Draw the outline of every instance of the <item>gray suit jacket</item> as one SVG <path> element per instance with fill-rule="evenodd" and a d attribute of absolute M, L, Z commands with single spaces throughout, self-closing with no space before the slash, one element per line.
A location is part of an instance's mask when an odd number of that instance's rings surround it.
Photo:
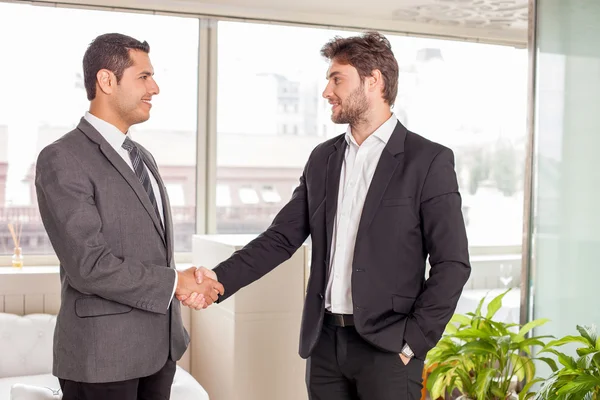
<path fill-rule="evenodd" d="M 55 331 L 53 372 L 58 378 L 91 383 L 119 381 L 151 375 L 163 367 L 168 358 L 178 360 L 187 348 L 189 337 L 182 324 L 180 304 L 175 298 L 170 302 L 175 279 L 173 255 L 172 221 L 168 197 L 154 160 L 148 151 L 139 146 L 148 167 L 158 182 L 164 206 L 165 232 L 142 185 L 132 170 L 101 135 L 83 118 L 78 127 L 42 150 L 37 161 L 35 182 L 40 212 L 46 230 L 60 262 L 61 304 Z"/>

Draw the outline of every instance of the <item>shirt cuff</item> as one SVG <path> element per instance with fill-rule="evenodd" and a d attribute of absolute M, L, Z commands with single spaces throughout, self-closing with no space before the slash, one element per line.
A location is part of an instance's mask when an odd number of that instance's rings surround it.
<path fill-rule="evenodd" d="M 178 281 L 178 274 L 176 270 L 174 270 L 175 274 L 175 279 L 172 293 L 170 302 L 169 303 L 169 308 L 171 304 L 177 287 Z"/>

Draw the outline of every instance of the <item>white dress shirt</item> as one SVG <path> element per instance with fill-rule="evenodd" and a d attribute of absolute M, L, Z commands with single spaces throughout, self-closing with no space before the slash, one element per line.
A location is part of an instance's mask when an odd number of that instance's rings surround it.
<path fill-rule="evenodd" d="M 86 112 L 84 117 L 103 137 L 122 158 L 131 169 L 135 172 L 128 151 L 122 147 L 125 140 L 128 137 L 132 139 L 130 132 L 124 134 L 117 128 L 113 125 L 95 116 L 88 112 Z M 147 165 L 146 165 L 152 188 L 156 198 L 157 206 L 163 226 L 165 226 L 162 198 L 158 183 L 153 175 Z M 178 282 L 178 275 L 175 270 L 175 282 L 171 299 L 173 298 Z"/>
<path fill-rule="evenodd" d="M 348 127 L 345 138 L 347 145 L 341 170 L 337 208 L 331 246 L 331 254 L 330 273 L 326 291 L 325 302 L 326 309 L 333 313 L 342 314 L 353 314 L 353 305 L 351 287 L 352 264 L 356 238 L 363 207 L 368 190 L 381 155 L 397 124 L 397 117 L 393 115 L 385 122 L 359 146 L 352 135 L 350 126 Z"/>

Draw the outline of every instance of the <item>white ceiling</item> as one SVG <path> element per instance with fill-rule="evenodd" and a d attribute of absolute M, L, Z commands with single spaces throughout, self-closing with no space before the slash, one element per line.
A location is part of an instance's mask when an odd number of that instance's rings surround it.
<path fill-rule="evenodd" d="M 326 0 L 132 0 L 58 0 L 63 3 L 86 5 L 96 5 L 201 14 L 214 16 L 304 23 L 398 32 L 438 36 L 446 36 L 488 42 L 514 45 L 525 47 L 527 42 L 528 0 Z M 39 0 L 55 3 L 57 1 Z"/>

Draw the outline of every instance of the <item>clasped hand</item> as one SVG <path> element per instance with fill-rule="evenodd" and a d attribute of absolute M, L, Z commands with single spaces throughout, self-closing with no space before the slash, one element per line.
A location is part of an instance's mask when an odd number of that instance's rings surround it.
<path fill-rule="evenodd" d="M 192 267 L 182 271 L 178 271 L 178 281 L 175 293 L 176 298 L 185 306 L 198 310 L 206 308 L 218 300 L 218 296 L 224 294 L 224 288 L 222 284 L 218 282 L 216 274 L 211 270 L 204 267 L 197 268 Z"/>

